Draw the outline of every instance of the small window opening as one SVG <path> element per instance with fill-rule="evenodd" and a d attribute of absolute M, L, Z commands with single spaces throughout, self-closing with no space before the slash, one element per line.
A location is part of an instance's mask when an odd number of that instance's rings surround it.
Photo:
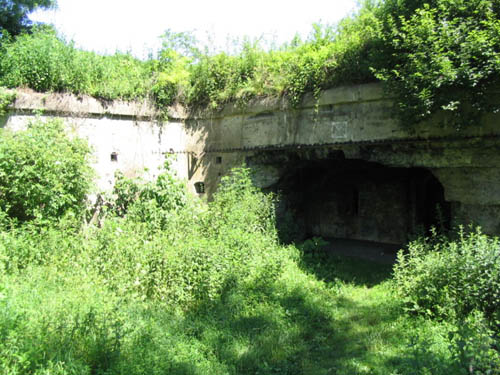
<path fill-rule="evenodd" d="M 110 156 L 110 160 L 113 162 L 117 162 L 118 160 L 118 154 L 116 152 L 112 152 Z"/>
<path fill-rule="evenodd" d="M 196 182 L 194 185 L 196 192 L 196 193 L 201 194 L 205 193 L 205 186 L 204 182 Z"/>
<path fill-rule="evenodd" d="M 222 162 L 222 158 L 221 156 L 217 156 L 215 161 L 217 165 L 218 164 L 221 164 Z"/>

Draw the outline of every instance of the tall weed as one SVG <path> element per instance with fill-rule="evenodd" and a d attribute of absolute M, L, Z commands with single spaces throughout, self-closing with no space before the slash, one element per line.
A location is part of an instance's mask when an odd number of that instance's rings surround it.
<path fill-rule="evenodd" d="M 130 99 L 143 98 L 147 96 L 151 85 L 150 67 L 145 63 L 138 60 L 127 54 L 117 53 L 111 56 L 102 56 L 95 53 L 79 50 L 74 45 L 57 36 L 53 29 L 44 27 L 35 30 L 32 34 L 22 34 L 12 41 L 3 44 L 0 56 L 0 84 L 10 88 L 23 87 L 28 87 L 40 92 L 52 91 L 57 92 L 70 92 L 76 94 L 86 94 L 105 99 Z"/>

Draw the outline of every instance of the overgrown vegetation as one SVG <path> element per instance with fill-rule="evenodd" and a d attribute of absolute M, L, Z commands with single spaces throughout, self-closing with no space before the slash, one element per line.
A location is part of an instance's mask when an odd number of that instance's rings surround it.
<path fill-rule="evenodd" d="M 103 56 L 90 52 L 78 50 L 71 44 L 57 37 L 53 29 L 46 27 L 39 27 L 31 34 L 23 34 L 9 43 L 5 43 L 1 46 L 2 52 L 0 59 L 0 84 L 10 88 L 19 87 L 28 87 L 41 92 L 49 91 L 60 92 L 69 92 L 77 94 L 86 94 L 105 99 L 131 99 L 145 97 L 148 91 L 151 78 L 148 65 L 128 55 L 118 53 L 112 56 Z"/>
<path fill-rule="evenodd" d="M 400 255 L 395 275 L 402 296 L 408 304 L 408 310 L 438 318 L 463 318 L 476 309 L 487 316 L 491 321 L 500 323 L 500 244 L 497 238 L 491 238 L 478 231 L 466 233 L 461 229 L 457 240 L 452 240 L 437 235 L 410 243 L 408 253 Z"/>
<path fill-rule="evenodd" d="M 399 113 L 403 121 L 410 123 L 426 118 L 440 110 L 452 114 L 451 118 L 458 127 L 472 124 L 481 114 L 499 111 L 498 105 L 490 99 L 499 84 L 500 54 L 500 3 L 495 0 L 440 0 L 410 1 L 386 0 L 377 12 L 382 23 L 382 38 L 387 62 L 374 70 L 377 77 L 387 83 L 387 90 L 397 96 Z"/>
<path fill-rule="evenodd" d="M 400 252 L 395 269 L 395 282 L 398 293 L 405 305 L 407 311 L 447 322 L 452 322 L 457 326 L 450 333 L 455 347 L 454 358 L 469 368 L 469 373 L 478 374 L 498 373 L 500 369 L 500 353 L 498 345 L 500 341 L 500 244 L 497 238 L 492 238 L 481 233 L 479 229 L 468 233 L 461 228 L 456 239 L 452 239 L 435 234 L 429 238 L 420 239 L 409 244 L 407 253 Z"/>
<path fill-rule="evenodd" d="M 499 110 L 496 102 L 489 99 L 497 88 L 500 69 L 500 7 L 497 0 L 375 0 L 364 2 L 357 13 L 345 19 L 335 26 L 316 25 L 306 41 L 296 37 L 290 43 L 266 51 L 257 42 L 245 41 L 232 53 L 226 52 L 212 53 L 199 47 L 190 34 L 167 32 L 163 37 L 163 48 L 149 61 L 140 61 L 127 54 L 104 56 L 78 50 L 46 27 L 4 42 L 0 54 L 0 84 L 9 87 L 29 87 L 41 91 L 66 91 L 78 94 L 87 94 L 106 99 L 151 98 L 161 109 L 177 100 L 191 107 L 204 106 L 216 109 L 228 102 L 246 103 L 252 98 L 264 96 L 285 96 L 293 106 L 299 106 L 308 91 L 317 98 L 322 90 L 341 85 L 383 81 L 389 95 L 395 98 L 396 109 L 403 124 L 410 126 L 438 112 L 452 114 L 448 117 L 458 127 L 471 124 L 481 115 Z"/>
<path fill-rule="evenodd" d="M 212 203 L 204 204 L 190 198 L 168 169 L 169 163 L 156 182 L 134 181 L 121 176 L 96 225 L 82 224 L 85 211 L 78 198 L 67 210 L 45 210 L 37 200 L 26 200 L 24 212 L 37 212 L 20 222 L 10 203 L 3 206 L 0 233 L 0 373 L 5 374 L 200 374 L 497 374 L 500 370 L 498 358 L 498 242 L 479 233 L 463 235 L 453 242 L 422 240 L 410 244 L 408 255 L 402 255 L 393 280 L 390 267 L 330 255 L 323 250 L 324 240 L 311 239 L 297 246 L 283 246 L 278 243 L 274 220 L 273 197 L 263 194 L 252 185 L 248 170 L 240 167 L 224 180 Z M 32 145 L 46 144 L 36 153 L 50 171 L 61 166 L 82 170 L 83 151 L 74 156 L 67 151 L 70 144 L 82 144 L 77 138 L 68 138 L 53 124 L 36 123 L 18 136 L 21 144 L 29 137 Z M 28 190 L 32 184 L 67 186 L 68 174 L 42 173 L 36 182 L 21 177 L 10 182 L 12 191 Z M 1 156 L 0 175 L 4 176 L 19 157 L 15 147 Z M 86 173 L 71 178 L 78 191 L 88 189 Z M 33 163 L 24 162 L 18 166 L 18 176 L 28 176 Z M 75 194 L 71 188 L 62 197 Z"/>
<path fill-rule="evenodd" d="M 0 132 L 0 373 L 9 375 L 130 374 L 444 374 L 500 374 L 500 260 L 498 240 L 476 231 L 459 231 L 454 238 L 439 236 L 415 240 L 399 255 L 396 268 L 333 256 L 324 251 L 324 241 L 316 238 L 297 245 L 282 246 L 275 230 L 274 199 L 253 187 L 248 169 L 239 168 L 223 180 L 213 202 L 204 205 L 188 196 L 183 185 L 171 174 L 169 160 L 155 182 L 118 176 L 114 191 L 101 200 L 102 208 L 90 213 L 85 200 L 92 188 L 88 144 L 64 130 L 59 122 L 38 120 L 21 132 Z M 294 107 L 299 105 L 308 91 L 316 97 L 325 89 L 343 84 L 384 81 L 390 94 L 395 96 L 402 120 L 410 125 L 442 110 L 454 114 L 457 126 L 468 124 L 473 117 L 496 110 L 488 96 L 499 82 L 499 3 L 492 0 L 390 0 L 364 3 L 358 13 L 334 27 L 315 26 L 310 38 L 265 51 L 257 43 L 245 42 L 238 53 L 210 53 L 201 51 L 188 34 L 165 33 L 163 47 L 156 57 L 142 62 L 125 53 L 105 56 L 79 50 L 45 26 L 12 39 L 3 35 L 0 50 L 0 85 L 92 95 L 104 99 L 151 98 L 161 108 L 177 100 L 191 106 L 206 106 L 215 109 L 232 100 L 242 104 L 258 96 L 286 96 Z M 0 117 L 14 97 L 10 93 L 0 91 Z"/>
<path fill-rule="evenodd" d="M 0 129 L 0 212 L 4 212 L 9 218 L 22 222 L 39 218 L 47 220 L 57 219 L 69 213 L 79 215 L 85 205 L 86 197 L 93 176 L 93 172 L 89 165 L 90 149 L 87 143 L 76 137 L 67 138 L 61 121 L 55 120 L 46 123 L 32 122 L 25 131 L 16 131 Z"/>

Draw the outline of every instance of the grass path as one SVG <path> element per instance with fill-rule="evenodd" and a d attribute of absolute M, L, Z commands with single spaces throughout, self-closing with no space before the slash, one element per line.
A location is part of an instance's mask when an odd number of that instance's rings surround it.
<path fill-rule="evenodd" d="M 404 315 L 391 287 L 391 266 L 346 257 L 317 254 L 302 260 L 299 268 L 296 263 L 288 264 L 281 280 L 271 289 L 239 289 L 226 294 L 218 305 L 187 320 L 197 323 L 198 338 L 231 373 L 242 374 L 336 374 L 340 375 L 367 374 L 414 374 L 415 359 L 409 343 L 411 339 L 409 332 L 415 328 L 414 322 Z"/>

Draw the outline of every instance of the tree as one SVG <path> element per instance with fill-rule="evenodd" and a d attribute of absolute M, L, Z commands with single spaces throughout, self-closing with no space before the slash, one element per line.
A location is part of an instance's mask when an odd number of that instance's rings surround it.
<path fill-rule="evenodd" d="M 11 35 L 17 35 L 24 31 L 29 30 L 32 24 L 27 15 L 38 8 L 45 9 L 49 9 L 55 7 L 57 4 L 56 0 L 0 0 L 0 39 L 7 33 Z"/>

